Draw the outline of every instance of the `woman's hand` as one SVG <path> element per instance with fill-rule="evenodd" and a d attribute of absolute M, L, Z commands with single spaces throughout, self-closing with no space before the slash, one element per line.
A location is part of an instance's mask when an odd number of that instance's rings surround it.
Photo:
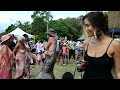
<path fill-rule="evenodd" d="M 44 52 L 43 54 L 43 58 L 46 58 L 46 56 Z"/>
<path fill-rule="evenodd" d="M 13 69 L 12 68 L 10 64 L 7 64 L 8 71 L 9 70 Z"/>
<path fill-rule="evenodd" d="M 78 67 L 82 66 L 81 65 L 81 63 L 79 62 L 83 61 L 81 62 L 85 62 L 85 60 L 81 60 L 81 61 L 76 61 L 77 68 Z"/>
<path fill-rule="evenodd" d="M 46 58 L 46 56 L 48 53 L 48 51 L 45 51 L 43 54 L 43 58 Z"/>
<path fill-rule="evenodd" d="M 44 53 L 45 55 L 48 54 L 48 51 L 45 51 Z"/>
<path fill-rule="evenodd" d="M 12 70 L 12 68 L 10 67 L 8 67 L 8 70 Z"/>

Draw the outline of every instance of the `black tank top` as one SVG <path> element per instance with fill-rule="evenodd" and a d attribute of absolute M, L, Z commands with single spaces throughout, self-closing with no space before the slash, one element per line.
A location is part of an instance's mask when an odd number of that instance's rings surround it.
<path fill-rule="evenodd" d="M 84 58 L 87 62 L 88 60 L 89 65 L 85 72 L 83 76 L 83 79 L 113 79 L 113 77 L 111 71 L 111 70 L 113 66 L 114 62 L 113 58 L 109 57 L 107 53 L 107 51 L 109 47 L 113 40 L 112 39 L 108 46 L 106 50 L 106 51 L 103 56 L 99 57 L 92 57 L 87 54 L 89 44 L 88 42 L 87 49 L 85 52 L 85 57 Z"/>

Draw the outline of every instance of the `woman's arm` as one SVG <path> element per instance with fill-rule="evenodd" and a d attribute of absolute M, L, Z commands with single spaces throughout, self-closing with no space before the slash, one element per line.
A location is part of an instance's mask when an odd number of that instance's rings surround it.
<path fill-rule="evenodd" d="M 119 42 L 115 42 L 114 45 L 113 50 L 114 48 L 114 52 L 113 56 L 115 64 L 115 72 L 118 80 L 119 78 L 120 80 L 120 43 Z"/>
<path fill-rule="evenodd" d="M 5 59 L 6 63 L 9 68 L 11 68 L 10 63 L 10 59 L 8 53 L 8 46 L 4 45 L 4 48 L 2 49 L 2 53 Z"/>
<path fill-rule="evenodd" d="M 28 53 L 30 50 L 31 49 L 25 46 L 25 49 Z"/>
<path fill-rule="evenodd" d="M 13 52 L 16 56 L 16 51 L 17 53 L 19 46 L 19 42 L 15 47 L 13 51 Z"/>

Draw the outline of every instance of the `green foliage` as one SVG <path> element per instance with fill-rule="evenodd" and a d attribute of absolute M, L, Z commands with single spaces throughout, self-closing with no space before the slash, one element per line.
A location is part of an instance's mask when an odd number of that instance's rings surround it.
<path fill-rule="evenodd" d="M 70 39 L 72 38 L 73 40 L 77 40 L 80 36 L 81 35 L 82 35 L 83 30 L 82 32 L 81 20 L 78 18 L 67 18 L 65 19 L 51 20 L 49 23 L 49 28 L 54 28 L 58 34 L 59 36 L 63 37 L 67 36 L 69 40 Z"/>
<path fill-rule="evenodd" d="M 39 35 L 35 35 L 35 41 L 36 43 L 39 39 Z"/>
<path fill-rule="evenodd" d="M 73 38 L 71 39 L 76 40 L 82 35 L 83 30 L 82 29 L 82 20 L 81 22 L 82 16 L 80 16 L 76 18 L 69 18 L 69 17 L 65 19 L 61 19 L 63 18 L 56 20 L 52 20 L 53 16 L 52 16 L 50 11 L 36 11 L 32 13 L 34 14 L 30 16 L 32 17 L 31 18 L 33 19 L 33 22 L 31 23 L 27 21 L 28 22 L 21 23 L 21 21 L 16 21 L 16 23 L 15 24 L 11 24 L 6 30 L 6 33 L 8 33 L 12 31 L 18 27 L 25 31 L 25 32 L 29 33 L 33 35 L 35 35 L 35 39 L 36 41 L 39 40 L 44 39 L 42 40 L 47 40 L 46 31 L 50 28 L 54 28 L 56 33 L 60 36 L 63 37 L 67 36 L 68 40 L 69 39 Z"/>
<path fill-rule="evenodd" d="M 42 31 L 39 35 L 35 35 L 35 42 L 37 42 L 39 40 L 47 40 L 47 37 L 45 33 L 43 32 Z"/>
<path fill-rule="evenodd" d="M 32 32 L 32 27 L 30 22 L 28 21 L 27 21 L 23 23 L 19 22 L 21 21 L 16 21 L 15 25 L 18 29 L 18 27 L 24 31 L 31 34 Z"/>
<path fill-rule="evenodd" d="M 40 11 L 35 11 L 34 10 L 33 15 L 31 15 L 32 20 L 33 19 L 40 15 L 40 13 L 39 15 Z"/>
<path fill-rule="evenodd" d="M 7 34 L 7 32 L 4 32 L 0 33 L 0 43 L 1 41 L 1 37 L 6 34 Z"/>
<path fill-rule="evenodd" d="M 36 34 L 36 41 L 39 40 L 43 39 L 46 40 L 47 40 L 46 34 L 45 34 L 47 30 L 47 25 L 48 23 L 47 22 L 53 18 L 50 11 L 36 11 L 32 14 L 34 15 L 31 15 L 31 17 L 33 20 L 32 25 L 31 23 L 32 28 L 32 32 L 35 36 Z"/>
<path fill-rule="evenodd" d="M 37 17 L 33 20 L 32 25 L 32 33 L 34 33 L 34 35 L 38 35 L 42 32 L 46 32 L 46 24 L 42 17 Z"/>
<path fill-rule="evenodd" d="M 43 40 L 47 40 L 47 36 L 45 32 L 42 32 L 38 35 L 40 36 L 40 40 L 45 39 Z"/>
<path fill-rule="evenodd" d="M 32 28 L 31 23 L 27 21 L 28 22 L 24 22 L 22 25 L 21 29 L 25 31 L 26 32 L 31 34 L 32 32 Z"/>
<path fill-rule="evenodd" d="M 50 11 L 41 11 L 40 14 L 44 19 L 45 20 L 47 21 L 52 20 L 53 16 L 52 16 Z"/>
<path fill-rule="evenodd" d="M 8 27 L 5 31 L 8 33 L 14 30 L 15 28 L 16 30 L 16 26 L 13 24 L 12 24 L 9 26 Z"/>
<path fill-rule="evenodd" d="M 50 11 L 36 11 L 32 14 L 34 15 L 31 15 L 31 17 L 33 20 L 37 17 L 41 17 L 46 21 L 48 21 L 52 19 L 54 17 L 52 16 Z"/>

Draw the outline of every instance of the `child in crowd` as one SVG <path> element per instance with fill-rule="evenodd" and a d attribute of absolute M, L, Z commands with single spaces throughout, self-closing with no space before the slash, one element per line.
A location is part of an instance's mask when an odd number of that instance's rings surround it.
<path fill-rule="evenodd" d="M 40 50 L 41 51 L 37 52 L 36 56 L 38 57 L 36 59 L 37 67 L 40 66 L 40 62 L 42 61 L 42 51 Z"/>
<path fill-rule="evenodd" d="M 65 65 L 65 63 L 67 56 L 67 48 L 66 43 L 64 43 L 62 49 L 62 55 L 63 65 Z"/>

